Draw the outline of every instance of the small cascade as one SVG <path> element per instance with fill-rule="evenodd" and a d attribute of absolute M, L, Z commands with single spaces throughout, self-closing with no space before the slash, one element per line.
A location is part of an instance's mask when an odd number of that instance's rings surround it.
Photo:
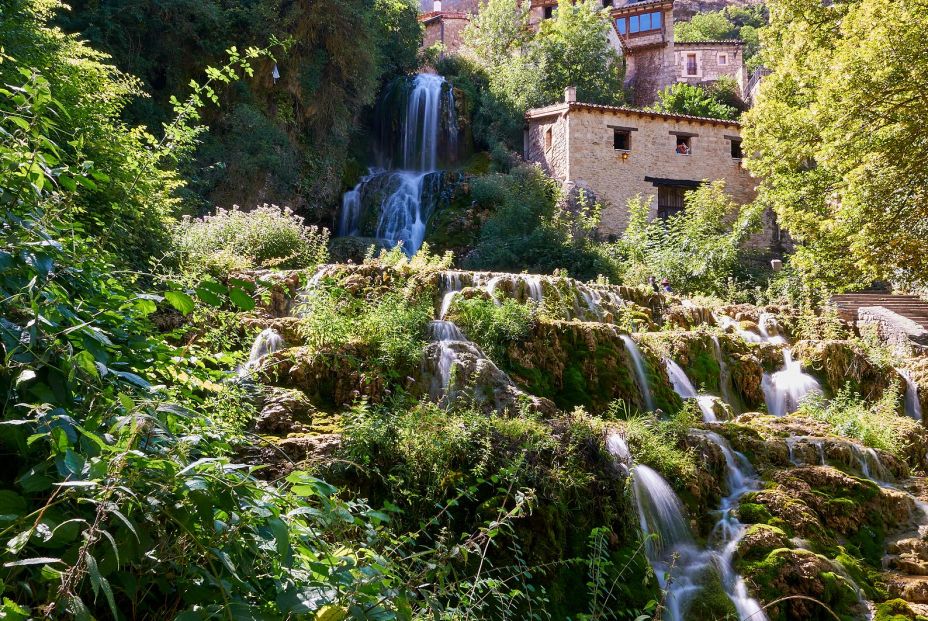
<path fill-rule="evenodd" d="M 733 450 L 726 440 L 714 432 L 706 432 L 704 436 L 717 445 L 722 452 L 726 462 L 728 494 L 722 501 L 720 509 L 720 517 L 709 538 L 715 552 L 723 586 L 736 609 L 740 620 L 763 621 L 767 617 L 757 601 L 749 596 L 744 579 L 733 570 L 732 561 L 738 545 L 746 530 L 732 511 L 737 507 L 740 499 L 745 493 L 759 489 L 760 485 L 750 463 L 744 455 Z"/>
<path fill-rule="evenodd" d="M 713 334 L 712 338 L 715 357 L 720 369 L 719 382 L 720 390 L 724 401 L 732 407 L 735 414 L 739 414 L 740 412 L 732 387 L 732 380 L 729 368 L 721 347 L 720 341 L 718 337 Z"/>
<path fill-rule="evenodd" d="M 628 474 L 630 468 L 633 464 L 631 454 L 624 437 L 615 432 L 610 432 L 606 438 L 605 444 L 608 451 L 625 474 Z"/>
<path fill-rule="evenodd" d="M 452 303 L 457 294 L 465 287 L 460 272 L 444 272 L 440 274 L 440 283 L 441 303 L 437 319 L 442 320 L 450 309 Z"/>
<path fill-rule="evenodd" d="M 437 400 L 446 394 L 450 383 L 452 370 L 457 358 L 455 350 L 451 347 L 451 343 L 469 343 L 468 340 L 454 323 L 441 320 L 430 321 L 428 328 L 430 340 L 439 343 L 439 356 L 436 375 L 437 383 L 433 382 L 431 396 Z"/>
<path fill-rule="evenodd" d="M 921 403 L 917 384 L 915 384 L 910 371 L 903 369 L 897 370 L 905 380 L 906 384 L 905 394 L 904 398 L 905 410 L 906 415 L 920 422 L 923 420 Z"/>
<path fill-rule="evenodd" d="M 621 335 L 620 337 L 630 357 L 638 385 L 646 410 L 651 411 L 655 410 L 653 399 L 648 381 L 644 359 L 639 348 L 633 339 L 627 335 Z"/>
<path fill-rule="evenodd" d="M 757 343 L 764 342 L 764 337 L 758 334 L 742 329 L 739 323 L 730 317 L 722 315 L 714 315 L 717 324 L 724 330 L 732 329 L 742 340 L 751 343 Z"/>
<path fill-rule="evenodd" d="M 655 564 L 668 561 L 671 553 L 682 545 L 693 546 L 693 539 L 682 504 L 667 482 L 654 470 L 644 465 L 638 464 L 631 469 L 632 489 L 639 518 L 639 525 L 646 540 L 645 545 L 649 559 Z M 664 579 L 661 574 L 658 579 Z"/>
<path fill-rule="evenodd" d="M 838 438 L 826 438 L 793 435 L 785 438 L 790 463 L 796 466 L 811 465 L 827 466 L 826 451 L 826 442 L 828 443 L 830 455 L 848 467 L 855 468 L 863 476 L 880 485 L 887 486 L 887 481 L 893 479 L 892 475 L 883 464 L 877 452 L 872 448 L 860 445 L 849 440 Z M 802 457 L 802 446 L 813 446 L 818 462 L 813 464 Z"/>
<path fill-rule="evenodd" d="M 704 422 L 717 422 L 717 418 L 714 410 L 714 397 L 707 395 L 699 395 L 683 369 L 674 361 L 667 357 L 665 364 L 670 380 L 675 392 L 683 399 L 692 399 L 696 400 L 702 413 Z"/>
<path fill-rule="evenodd" d="M 438 171 L 440 153 L 456 154 L 458 132 L 453 91 L 441 76 L 420 73 L 412 80 L 405 104 L 405 114 L 400 121 L 400 136 L 385 135 L 380 138 L 391 152 L 395 144 L 401 147 L 396 168 L 392 157 L 381 157 L 384 168 L 371 170 L 355 187 L 343 196 L 338 229 L 338 234 L 342 236 L 372 235 L 393 245 L 401 242 L 404 250 L 410 257 L 419 250 L 424 238 L 427 224 L 440 197 L 444 175 Z M 375 206 L 377 210 L 376 226 L 372 231 L 365 221 L 365 209 Z M 391 123 L 383 122 L 383 127 L 390 127 Z"/>
<path fill-rule="evenodd" d="M 780 327 L 774 315 L 770 313 L 760 313 L 758 320 L 758 329 L 764 342 L 776 344 L 786 344 L 786 340 L 780 333 Z"/>
<path fill-rule="evenodd" d="M 783 349 L 784 365 L 782 370 L 772 374 L 765 373 L 762 380 L 762 388 L 769 413 L 780 417 L 797 410 L 802 402 L 807 396 L 815 394 L 822 394 L 822 390 L 817 380 L 810 375 L 803 373 L 801 364 L 795 361 L 790 350 Z"/>
<path fill-rule="evenodd" d="M 259 333 L 252 345 L 249 356 L 249 360 L 239 369 L 239 376 L 246 376 L 257 367 L 262 358 L 284 348 L 285 343 L 283 338 L 273 328 L 266 328 Z"/>

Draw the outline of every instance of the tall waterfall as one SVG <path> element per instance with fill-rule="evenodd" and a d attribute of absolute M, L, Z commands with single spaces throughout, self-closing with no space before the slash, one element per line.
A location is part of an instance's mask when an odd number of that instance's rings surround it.
<path fill-rule="evenodd" d="M 442 175 L 438 170 L 442 153 L 453 158 L 457 151 L 458 130 L 453 91 L 441 76 L 420 73 L 411 82 L 405 104 L 405 114 L 397 116 L 395 110 L 389 110 L 398 127 L 382 122 L 389 129 L 381 131 L 381 143 L 378 157 L 381 166 L 373 169 L 352 189 L 343 196 L 337 232 L 341 236 L 361 236 L 376 237 L 391 246 L 402 243 L 404 251 L 410 256 L 418 251 L 425 237 L 426 227 L 441 193 Z M 365 209 L 376 209 L 377 218 L 366 217 Z M 395 96 L 388 101 L 394 105 L 399 105 Z M 390 107 L 382 102 L 384 108 Z"/>

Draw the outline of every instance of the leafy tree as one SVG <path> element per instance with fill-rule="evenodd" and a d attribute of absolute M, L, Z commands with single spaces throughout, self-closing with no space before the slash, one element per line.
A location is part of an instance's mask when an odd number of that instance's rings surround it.
<path fill-rule="evenodd" d="M 661 112 L 725 119 L 735 119 L 738 115 L 738 110 L 734 107 L 722 102 L 711 92 L 701 86 L 682 83 L 675 83 L 658 93 L 658 100 L 651 109 Z M 725 91 L 720 92 L 725 96 Z"/>
<path fill-rule="evenodd" d="M 693 16 L 690 21 L 677 21 L 674 25 L 674 39 L 681 42 L 723 40 L 737 38 L 737 28 L 727 17 L 723 11 L 715 11 L 717 12 L 698 13 Z"/>
<path fill-rule="evenodd" d="M 922 283 L 928 282 L 928 193 L 928 134 L 923 130 L 928 108 L 924 92 L 928 59 L 928 14 L 922 1 L 859 0 L 825 7 L 810 0 L 777 0 L 771 4 L 771 26 L 765 34 L 765 56 L 773 74 L 765 79 L 756 105 L 747 115 L 745 151 L 753 154 L 747 165 L 761 179 L 760 200 L 772 207 L 799 247 L 791 262 L 810 278 L 841 288 L 863 284 L 877 277 Z"/>
<path fill-rule="evenodd" d="M 225 107 L 206 118 L 212 131 L 204 136 L 193 163 L 182 171 L 190 189 L 183 193 L 188 211 L 199 214 L 216 204 L 249 206 L 266 201 L 269 194 L 280 203 L 300 207 L 315 222 L 327 221 L 330 208 L 337 203 L 353 135 L 383 82 L 393 76 L 416 69 L 421 30 L 414 0 L 324 0 L 237 2 L 206 0 L 199 2 L 147 0 L 76 0 L 71 11 L 61 12 L 57 18 L 65 30 L 78 33 L 112 56 L 117 67 L 140 77 L 148 96 L 131 95 L 123 119 L 156 129 L 171 116 L 170 97 L 183 89 L 204 64 L 217 63 L 231 45 L 265 45 L 275 35 L 294 37 L 294 45 L 276 60 L 281 77 L 275 82 L 270 76 L 276 61 L 257 62 L 255 77 L 223 92 Z M 145 41 L 144 52 L 139 53 L 139 41 Z"/>
<path fill-rule="evenodd" d="M 480 100 L 487 116 L 502 117 L 497 122 L 502 139 L 514 150 L 521 148 L 522 116 L 527 109 L 551 104 L 561 100 L 565 87 L 576 86 L 579 100 L 593 103 L 618 104 L 624 100 L 622 62 L 608 38 L 610 25 L 607 13 L 596 0 L 560 4 L 553 19 L 544 20 L 535 33 L 528 26 L 527 5 L 511 0 L 486 0 L 481 5 L 480 14 L 464 32 L 465 56 L 484 74 L 487 87 Z"/>

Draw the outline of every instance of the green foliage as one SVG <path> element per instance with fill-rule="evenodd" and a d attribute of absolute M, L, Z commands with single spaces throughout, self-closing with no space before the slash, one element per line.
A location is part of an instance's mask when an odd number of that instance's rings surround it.
<path fill-rule="evenodd" d="M 560 268 L 575 278 L 589 280 L 601 275 L 616 279 L 618 272 L 616 265 L 609 259 L 604 246 L 595 241 L 593 227 L 597 220 L 598 209 L 582 197 L 570 208 L 562 205 L 563 198 L 557 183 L 536 167 L 524 165 L 505 175 L 491 175 L 476 179 L 472 185 L 472 196 L 478 205 L 495 210 L 492 217 L 483 226 L 478 244 L 463 262 L 470 268 L 518 272 L 524 270 L 535 273 L 551 273 Z"/>
<path fill-rule="evenodd" d="M 919 423 L 907 417 L 898 416 L 900 395 L 888 389 L 877 402 L 869 403 L 851 390 L 851 386 L 845 386 L 830 401 L 820 396 L 813 396 L 803 402 L 797 415 L 803 415 L 828 423 L 835 434 L 857 439 L 867 446 L 880 449 L 902 456 L 906 443 L 906 437 Z"/>
<path fill-rule="evenodd" d="M 468 338 L 478 344 L 487 356 L 494 360 L 502 360 L 509 343 L 518 342 L 528 336 L 533 325 L 536 309 L 533 305 L 521 303 L 511 298 L 506 298 L 500 302 L 480 297 L 465 299 L 458 295 L 452 304 L 450 317 Z"/>
<path fill-rule="evenodd" d="M 566 86 L 576 86 L 579 100 L 593 103 L 618 104 L 623 102 L 623 72 L 621 60 L 607 37 L 611 26 L 608 14 L 596 0 L 561 4 L 552 19 L 543 21 L 536 30 L 529 27 L 529 6 L 514 0 L 484 0 L 477 15 L 464 31 L 465 55 L 478 69 L 486 86 L 478 116 L 502 116 L 489 126 L 498 132 L 487 145 L 492 148 L 494 140 L 504 141 L 511 151 L 521 150 L 521 130 L 523 114 L 527 109 L 551 104 L 561 100 Z"/>
<path fill-rule="evenodd" d="M 685 293 L 725 294 L 727 281 L 734 276 L 739 264 L 742 243 L 754 229 L 757 221 L 756 208 L 752 206 L 741 208 L 724 192 L 724 181 L 702 184 L 698 189 L 687 193 L 685 200 L 686 210 L 665 220 L 647 221 L 651 202 L 639 196 L 630 200 L 628 205 L 631 215 L 629 224 L 621 239 L 614 246 L 614 251 L 622 260 L 624 281 L 631 284 L 643 284 L 651 274 L 661 278 L 668 278 L 674 290 Z"/>
<path fill-rule="evenodd" d="M 711 90 L 695 85 L 679 82 L 665 88 L 658 93 L 658 99 L 652 108 L 657 111 L 678 114 L 725 119 L 736 119 L 739 113 L 736 108 L 720 100 L 723 97 L 728 97 L 725 90 L 720 90 L 718 95 Z"/>
<path fill-rule="evenodd" d="M 300 332 L 306 343 L 319 353 L 343 352 L 353 347 L 364 353 L 365 362 L 381 370 L 389 377 L 403 380 L 419 364 L 425 342 L 426 327 L 433 311 L 431 304 L 424 296 L 413 301 L 403 297 L 401 293 L 391 292 L 372 301 L 356 296 L 332 283 L 326 282 L 306 296 L 300 310 L 301 315 Z"/>
<path fill-rule="evenodd" d="M 925 189 L 928 185 L 928 161 L 924 156 L 928 145 L 923 127 L 928 110 L 921 94 L 926 63 L 924 40 L 928 34 L 924 7 L 918 2 L 889 2 L 885 0 L 860 0 L 827 7 L 808 0 L 777 0 L 771 3 L 771 27 L 765 31 L 765 62 L 774 73 L 764 79 L 755 107 L 748 113 L 744 147 L 747 153 L 756 153 L 747 165 L 760 180 L 760 201 L 772 207 L 798 246 L 791 263 L 807 277 L 837 288 L 852 288 L 880 277 L 908 283 L 924 282 L 928 275 L 924 240 L 928 238 Z"/>
<path fill-rule="evenodd" d="M 328 230 L 303 226 L 303 218 L 295 215 L 289 209 L 264 205 L 247 212 L 236 207 L 230 210 L 218 209 L 216 213 L 199 219 L 186 218 L 174 230 L 173 242 L 179 266 L 185 271 L 193 273 L 208 273 L 217 277 L 225 277 L 232 271 L 261 267 L 306 268 L 323 262 L 327 259 Z"/>
<path fill-rule="evenodd" d="M 674 417 L 670 419 L 659 419 L 653 416 L 632 414 L 625 402 L 617 401 L 611 404 L 606 415 L 607 419 L 623 420 L 622 429 L 629 447 L 637 462 L 645 464 L 660 472 L 669 480 L 675 481 L 679 484 L 695 476 L 697 468 L 695 458 L 691 450 L 679 448 L 689 430 L 699 418 L 698 412 L 692 407 L 686 407 Z"/>
<path fill-rule="evenodd" d="M 328 210 L 337 201 L 352 136 L 358 128 L 360 117 L 386 79 L 415 70 L 422 31 L 416 17 L 418 5 L 412 0 L 317 0 L 294 3 L 278 0 L 245 3 L 210 0 L 199 2 L 164 2 L 157 0 L 78 0 L 57 18 L 68 32 L 77 33 L 111 55 L 117 67 L 139 77 L 150 97 L 132 97 L 126 112 L 127 120 L 158 129 L 171 115 L 170 95 L 182 91 L 204 63 L 216 63 L 231 45 L 267 45 L 275 35 L 293 37 L 294 44 L 276 59 L 257 64 L 254 79 L 223 92 L 229 110 L 210 116 L 211 133 L 203 137 L 194 163 L 182 171 L 192 183 L 185 196 L 187 212 L 198 213 L 217 204 L 255 204 L 272 192 L 277 201 L 302 197 L 316 221 L 327 221 Z M 275 85 L 270 75 L 276 61 L 281 77 Z M 144 53 L 139 53 L 139 41 L 145 42 Z"/>

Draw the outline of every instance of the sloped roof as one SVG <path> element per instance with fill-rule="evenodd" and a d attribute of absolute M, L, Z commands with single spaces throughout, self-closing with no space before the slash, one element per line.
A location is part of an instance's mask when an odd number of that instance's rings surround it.
<path fill-rule="evenodd" d="M 741 124 L 737 121 L 689 115 L 668 113 L 621 106 L 615 106 L 577 102 L 561 103 L 528 110 L 525 115 L 526 120 L 530 120 L 563 113 L 573 110 L 589 110 L 651 118 L 712 124 L 740 128 Z"/>

